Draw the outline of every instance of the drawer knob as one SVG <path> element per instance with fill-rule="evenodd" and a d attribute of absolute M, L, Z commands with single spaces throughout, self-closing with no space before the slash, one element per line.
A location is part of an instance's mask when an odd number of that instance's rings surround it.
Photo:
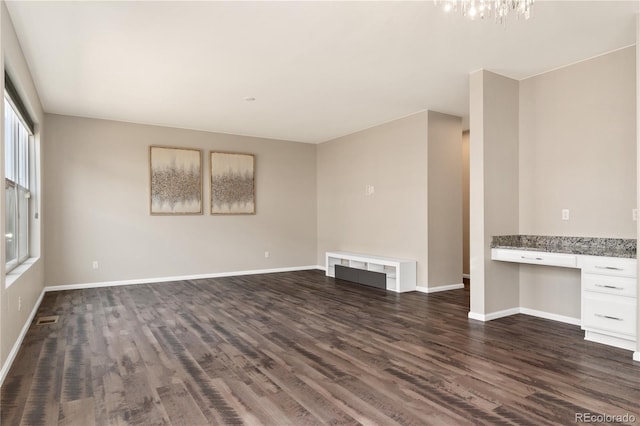
<path fill-rule="evenodd" d="M 625 289 L 622 287 L 613 286 L 611 285 L 595 284 L 596 288 L 597 287 L 610 289 L 623 290 Z"/>
<path fill-rule="evenodd" d="M 621 318 L 611 316 L 600 314 L 595 314 L 596 318 L 597 317 L 603 318 L 610 319 L 618 321 L 623 321 L 623 319 Z"/>
<path fill-rule="evenodd" d="M 595 268 L 598 269 L 613 270 L 617 271 L 621 271 L 625 270 L 623 268 L 607 266 L 603 266 L 595 265 Z"/>

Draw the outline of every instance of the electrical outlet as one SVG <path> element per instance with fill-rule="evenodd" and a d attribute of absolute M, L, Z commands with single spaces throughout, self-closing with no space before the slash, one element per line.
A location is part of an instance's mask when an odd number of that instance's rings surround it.
<path fill-rule="evenodd" d="M 637 221 L 638 219 L 638 209 L 636 208 L 637 209 L 632 209 L 632 219 L 633 221 Z"/>
<path fill-rule="evenodd" d="M 265 251 L 264 253 L 264 257 L 267 258 L 271 257 L 270 256 L 270 252 L 269 251 Z"/>
<path fill-rule="evenodd" d="M 562 209 L 562 220 L 568 221 L 570 218 L 570 213 L 569 209 Z"/>
<path fill-rule="evenodd" d="M 22 299 L 20 295 L 18 298 L 18 311 L 21 311 L 22 305 Z"/>
<path fill-rule="evenodd" d="M 94 270 L 99 269 L 99 264 L 97 260 L 94 260 L 92 263 L 92 267 Z"/>

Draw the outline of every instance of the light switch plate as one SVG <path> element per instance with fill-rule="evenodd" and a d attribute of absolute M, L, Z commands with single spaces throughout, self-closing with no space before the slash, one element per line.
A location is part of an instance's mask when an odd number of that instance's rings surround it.
<path fill-rule="evenodd" d="M 372 185 L 367 185 L 365 189 L 366 196 L 367 195 L 373 195 L 375 191 L 375 187 Z"/>

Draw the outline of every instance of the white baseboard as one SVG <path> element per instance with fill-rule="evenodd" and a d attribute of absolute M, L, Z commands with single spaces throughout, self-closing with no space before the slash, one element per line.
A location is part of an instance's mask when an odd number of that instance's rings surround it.
<path fill-rule="evenodd" d="M 581 319 L 546 312 L 527 308 L 520 307 L 520 313 L 523 314 L 532 316 L 561 322 L 579 326 L 581 325 Z"/>
<path fill-rule="evenodd" d="M 485 315 L 486 321 L 489 321 L 517 314 L 521 313 L 520 312 L 520 308 L 516 307 L 490 313 Z"/>
<path fill-rule="evenodd" d="M 635 351 L 633 355 L 633 360 L 636 361 L 640 362 L 640 351 Z"/>
<path fill-rule="evenodd" d="M 537 310 L 521 307 L 517 307 L 486 314 L 480 314 L 472 312 L 468 312 L 468 318 L 481 321 L 488 321 L 516 314 L 522 314 L 556 321 L 580 326 L 582 321 L 578 318 L 569 317 Z"/>
<path fill-rule="evenodd" d="M 0 370 L 0 386 L 2 386 L 7 375 L 18 353 L 24 339 L 36 315 L 42 301 L 45 293 L 45 289 L 43 289 L 40 294 L 33 308 L 18 337 L 5 361 Z"/>
<path fill-rule="evenodd" d="M 511 308 L 500 311 L 492 312 L 488 314 L 479 314 L 475 312 L 469 312 L 468 317 L 475 320 L 482 321 L 490 321 L 495 319 L 507 317 L 513 315 L 520 313 L 520 308 Z"/>
<path fill-rule="evenodd" d="M 519 308 L 513 308 L 486 314 L 481 314 L 473 312 L 468 312 L 468 318 L 471 319 L 485 322 L 513 315 L 519 313 Z"/>
<path fill-rule="evenodd" d="M 469 311 L 468 314 L 468 318 L 471 319 L 479 321 L 485 321 L 485 317 L 483 314 L 479 314 L 474 312 Z"/>
<path fill-rule="evenodd" d="M 313 268 L 321 270 L 326 272 L 326 268 L 325 266 L 317 265 Z"/>
<path fill-rule="evenodd" d="M 470 311 L 468 314 L 468 318 L 484 322 L 520 313 L 520 308 L 512 308 L 487 314 L 483 314 L 475 313 Z"/>
<path fill-rule="evenodd" d="M 45 291 L 57 291 L 105 287 L 155 283 L 212 278 L 216 278 L 247 275 L 264 274 L 319 269 L 318 265 L 310 265 L 308 266 L 288 267 L 280 268 L 255 270 L 237 271 L 203 274 L 166 277 L 161 277 L 125 280 L 101 282 L 85 283 L 62 285 L 51 285 L 45 287 Z"/>
<path fill-rule="evenodd" d="M 592 331 L 593 330 L 585 330 L 585 335 L 584 340 L 590 341 L 631 351 L 634 351 L 636 348 L 636 342 L 634 341 Z"/>
<path fill-rule="evenodd" d="M 464 284 L 460 283 L 462 284 L 456 284 L 446 285 L 434 287 L 428 287 L 418 286 L 416 287 L 416 291 L 424 293 L 433 293 L 437 292 L 453 290 L 460 289 L 464 288 Z"/>

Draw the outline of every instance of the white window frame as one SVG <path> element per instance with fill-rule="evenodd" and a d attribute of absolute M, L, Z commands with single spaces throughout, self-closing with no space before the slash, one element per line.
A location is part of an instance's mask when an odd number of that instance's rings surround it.
<path fill-rule="evenodd" d="M 13 161 L 14 179 L 7 178 L 7 170 L 5 170 L 5 192 L 8 187 L 15 187 L 15 235 L 8 236 L 5 219 L 5 244 L 8 237 L 14 238 L 16 242 L 15 250 L 16 254 L 15 258 L 5 263 L 5 270 L 7 274 L 22 264 L 30 258 L 30 248 L 29 244 L 30 240 L 31 223 L 30 216 L 31 207 L 30 178 L 31 166 L 30 161 L 31 149 L 33 142 L 33 135 L 13 101 L 10 95 L 5 91 L 4 99 L 5 117 L 5 139 L 8 133 L 7 128 L 11 123 L 7 122 L 6 118 L 8 113 L 8 109 L 14 113 L 16 120 L 12 120 L 15 127 L 11 133 L 13 146 Z M 20 189 L 24 190 L 24 195 L 27 199 L 26 207 L 26 211 L 21 211 L 19 199 L 21 193 Z M 20 220 L 26 214 L 27 225 L 26 229 L 27 235 L 25 236 L 21 235 Z M 21 142 L 19 138 L 26 135 L 24 150 L 21 156 L 19 147 Z M 7 152 L 6 148 L 8 141 L 5 140 L 5 164 L 7 164 Z M 27 249 L 23 250 L 22 244 L 27 244 Z"/>

